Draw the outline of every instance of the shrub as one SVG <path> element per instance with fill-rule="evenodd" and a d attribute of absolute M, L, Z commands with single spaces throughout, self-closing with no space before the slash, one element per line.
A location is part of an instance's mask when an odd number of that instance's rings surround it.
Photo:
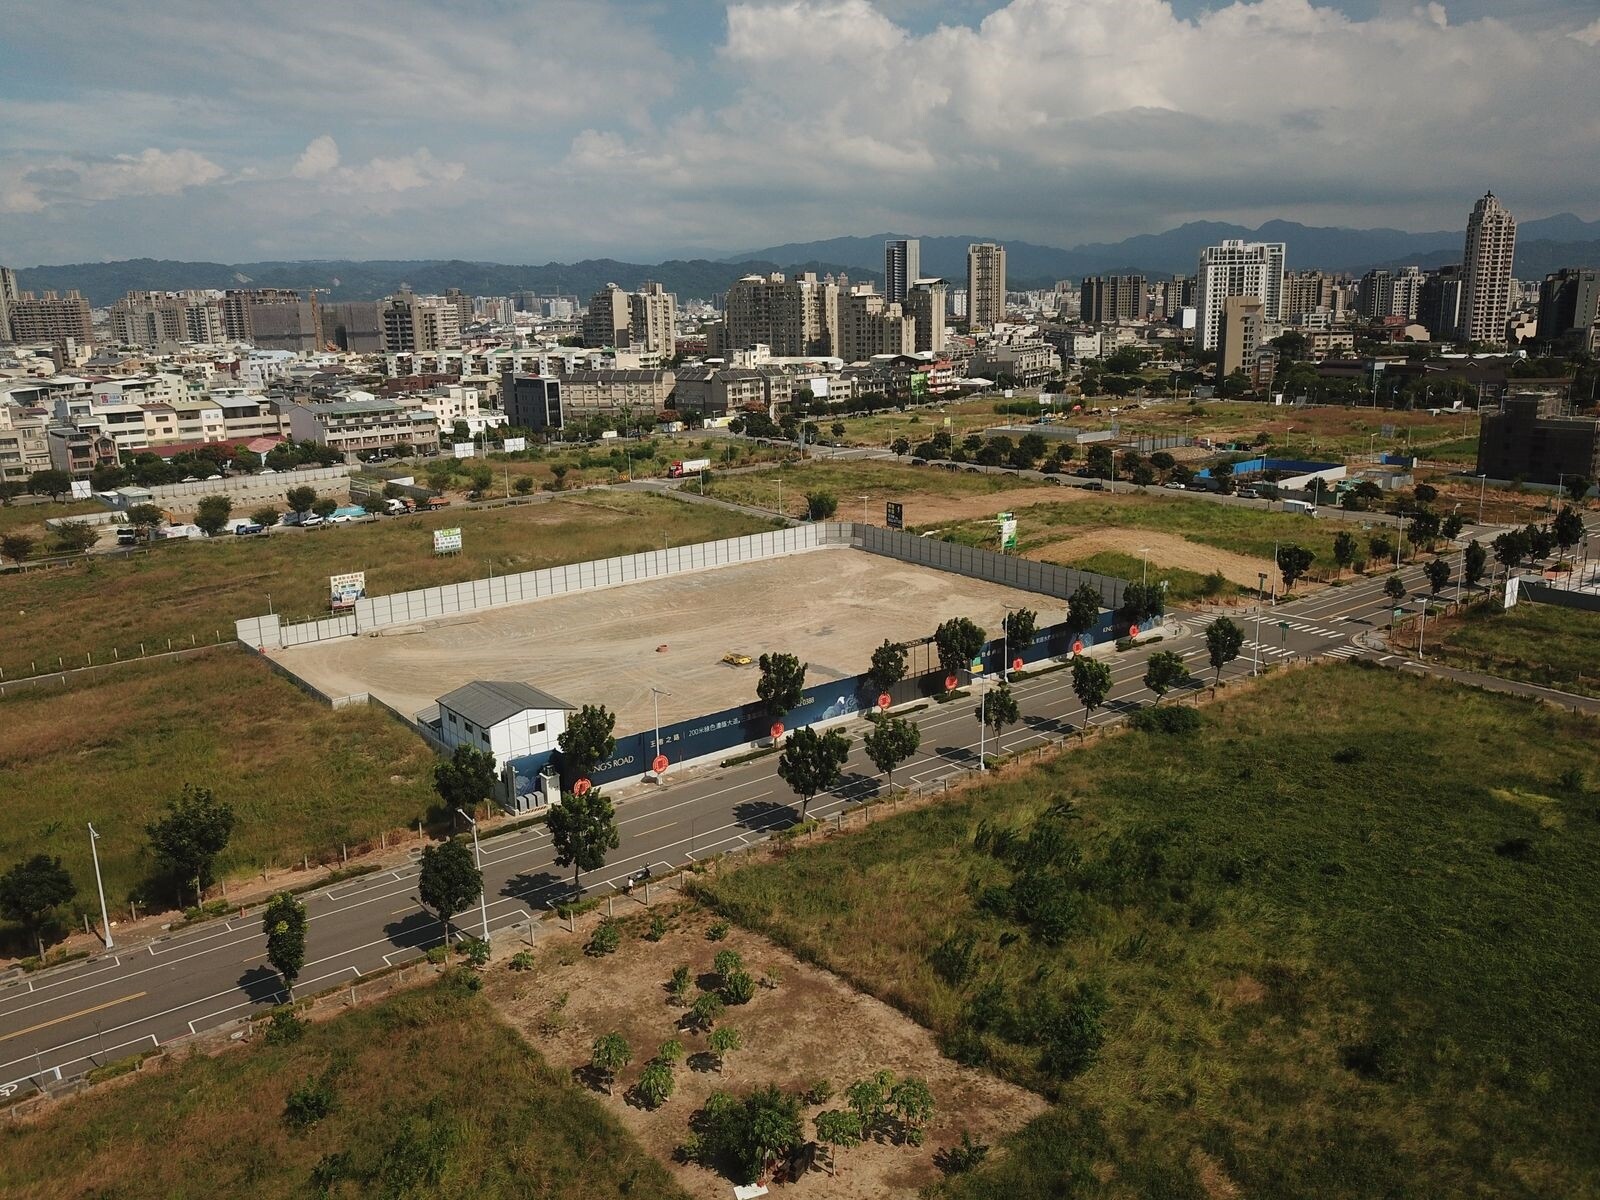
<path fill-rule="evenodd" d="M 481 968 L 488 963 L 490 956 L 490 944 L 485 940 L 478 938 L 468 938 L 457 944 L 457 951 L 465 957 L 470 965 L 476 968 Z"/>
<path fill-rule="evenodd" d="M 668 989 L 673 998 L 680 1001 L 686 998 L 691 982 L 692 975 L 690 967 L 686 964 L 679 964 L 674 970 L 668 985 Z"/>
<path fill-rule="evenodd" d="M 713 941 L 719 941 L 726 938 L 731 929 L 731 923 L 725 920 L 719 920 L 710 925 L 707 931 L 707 939 Z"/>
<path fill-rule="evenodd" d="M 265 1039 L 268 1044 L 275 1045 L 290 1044 L 299 1040 L 304 1034 L 309 1023 L 299 1017 L 292 1007 L 285 1006 L 273 1010 L 268 1020 Z"/>
<path fill-rule="evenodd" d="M 302 1131 L 329 1115 L 334 1110 L 335 1100 L 331 1077 L 325 1074 L 321 1077 L 307 1080 L 290 1092 L 286 1100 L 283 1118 L 293 1130 Z"/>
<path fill-rule="evenodd" d="M 1148 707 L 1137 710 L 1128 720 L 1132 728 L 1148 733 L 1174 735 L 1186 735 L 1197 731 L 1204 722 L 1198 710 L 1174 705 L 1167 707 Z"/>
<path fill-rule="evenodd" d="M 432 947 L 426 952 L 426 961 L 435 965 L 443 964 L 447 961 L 449 952 L 448 947 L 444 945 Z"/>
<path fill-rule="evenodd" d="M 806 1104 L 816 1106 L 826 1104 L 832 1097 L 834 1093 L 831 1082 L 824 1078 L 816 1081 L 804 1094 L 803 1098 Z"/>
<path fill-rule="evenodd" d="M 533 956 L 530 951 L 523 950 L 514 954 L 510 960 L 509 966 L 512 971 L 527 971 L 532 969 L 534 964 Z"/>
<path fill-rule="evenodd" d="M 743 965 L 742 956 L 734 949 L 724 949 L 715 955 L 713 966 L 716 973 L 725 979 L 734 972 L 742 969 Z"/>
<path fill-rule="evenodd" d="M 655 943 L 661 941 L 667 932 L 668 926 L 666 918 L 659 913 L 652 915 L 647 931 L 644 936 L 646 940 Z"/>
<path fill-rule="evenodd" d="M 740 968 L 725 976 L 720 994 L 724 1002 L 729 1005 L 742 1005 L 747 1003 L 754 997 L 756 986 L 753 976 Z"/>
<path fill-rule="evenodd" d="M 969 1131 L 964 1130 L 959 1144 L 937 1152 L 934 1157 L 935 1165 L 947 1176 L 965 1173 L 979 1166 L 986 1159 L 989 1149 L 988 1145 L 974 1140 Z"/>
<path fill-rule="evenodd" d="M 930 955 L 930 963 L 937 975 L 952 987 L 960 987 L 970 979 L 976 970 L 978 935 L 974 932 L 969 931 L 959 934 L 953 934 L 942 941 Z M 1009 910 L 1009 902 L 1004 906 Z"/>
<path fill-rule="evenodd" d="M 618 923 L 608 918 L 600 922 L 595 930 L 585 948 L 585 953 L 591 956 L 604 956 L 614 953 L 620 945 L 621 935 Z"/>
<path fill-rule="evenodd" d="M 656 1057 L 658 1061 L 673 1064 L 683 1060 L 685 1053 L 685 1049 L 682 1042 L 676 1038 L 671 1038 L 661 1044 Z"/>
<path fill-rule="evenodd" d="M 638 1097 L 648 1109 L 656 1109 L 669 1098 L 675 1089 L 674 1073 L 671 1065 L 658 1059 L 647 1065 L 641 1075 L 636 1087 Z"/>
<path fill-rule="evenodd" d="M 694 1024 L 704 1030 L 710 1030 L 725 1011 L 725 1002 L 716 992 L 702 992 L 691 1007 L 690 1016 Z"/>

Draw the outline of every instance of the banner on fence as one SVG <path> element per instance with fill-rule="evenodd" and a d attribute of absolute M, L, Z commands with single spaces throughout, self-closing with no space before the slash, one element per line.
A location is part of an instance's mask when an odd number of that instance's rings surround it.
<path fill-rule="evenodd" d="M 462 550 L 462 529 L 458 527 L 453 527 L 433 531 L 433 548 L 435 554 L 458 553 Z"/>
<path fill-rule="evenodd" d="M 330 592 L 330 607 L 335 611 L 353 609 L 357 601 L 365 596 L 365 578 L 364 571 L 357 571 L 329 576 Z"/>
<path fill-rule="evenodd" d="M 503 450 L 507 452 L 518 452 L 526 450 L 526 437 L 509 437 L 504 439 L 503 446 Z"/>

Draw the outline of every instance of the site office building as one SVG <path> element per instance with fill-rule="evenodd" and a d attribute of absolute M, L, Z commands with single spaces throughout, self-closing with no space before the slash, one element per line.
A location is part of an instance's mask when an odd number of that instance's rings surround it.
<path fill-rule="evenodd" d="M 465 744 L 492 754 L 498 772 L 504 772 L 509 760 L 554 753 L 574 706 L 524 682 L 478 680 L 463 685 L 438 699 L 438 735 L 449 751 Z"/>

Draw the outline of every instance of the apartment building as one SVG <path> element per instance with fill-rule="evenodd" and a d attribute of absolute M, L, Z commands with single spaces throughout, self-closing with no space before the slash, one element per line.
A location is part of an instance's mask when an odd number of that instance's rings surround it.
<path fill-rule="evenodd" d="M 1217 380 L 1219 384 L 1236 371 L 1243 371 L 1255 388 L 1260 374 L 1259 364 L 1266 346 L 1264 304 L 1259 298 L 1230 296 L 1223 301 L 1221 321 L 1218 336 Z"/>
<path fill-rule="evenodd" d="M 46 291 L 40 297 L 31 292 L 22 292 L 9 302 L 9 317 L 12 340 L 20 343 L 39 342 L 59 343 L 70 341 L 80 346 L 90 345 L 92 341 L 92 324 L 89 304 L 76 289 L 63 296 L 54 291 Z"/>
<path fill-rule="evenodd" d="M 46 430 L 50 468 L 66 471 L 75 478 L 85 478 L 96 468 L 119 465 L 119 448 L 114 440 L 92 429 L 81 429 L 68 425 L 52 425 Z"/>
<path fill-rule="evenodd" d="M 1250 243 L 1237 239 L 1230 239 L 1201 251 L 1196 279 L 1196 344 L 1199 349 L 1214 350 L 1218 348 L 1224 301 L 1230 297 L 1254 296 L 1263 303 L 1263 320 L 1275 324 L 1284 321 L 1283 288 L 1286 247 L 1284 243 Z"/>
<path fill-rule="evenodd" d="M 995 243 L 977 243 L 969 246 L 968 254 L 967 301 L 967 327 L 973 331 L 990 329 L 1006 319 L 1006 252 L 1003 246 Z"/>
<path fill-rule="evenodd" d="M 409 411 L 393 400 L 374 398 L 359 398 L 331 401 L 291 402 L 287 408 L 291 436 L 298 441 L 308 441 L 328 446 L 348 456 L 392 449 L 406 443 L 420 453 L 436 452 L 439 442 L 438 428 L 431 413 L 421 410 Z"/>
<path fill-rule="evenodd" d="M 975 376 L 995 380 L 1005 379 L 1011 381 L 1011 386 L 1035 387 L 1060 374 L 1061 361 L 1054 347 L 1041 340 L 1027 339 L 1014 342 L 988 345 L 974 354 L 968 365 L 969 372 Z"/>
<path fill-rule="evenodd" d="M 1567 343 L 1581 348 L 1595 322 L 1600 321 L 1600 271 L 1590 268 L 1567 268 L 1548 275 L 1541 285 L 1538 313 L 1538 335 L 1541 340 L 1550 343 Z"/>
<path fill-rule="evenodd" d="M 428 352 L 459 348 L 461 344 L 459 310 L 454 302 L 442 297 L 419 297 L 409 292 L 403 291 L 384 301 L 381 308 L 385 349 L 390 352 Z"/>
<path fill-rule="evenodd" d="M 1478 201 L 1469 217 L 1464 246 L 1461 307 L 1458 335 L 1465 340 L 1498 344 L 1504 341 L 1510 302 L 1510 289 L 1516 237 L 1516 221 L 1491 192 Z"/>
<path fill-rule="evenodd" d="M 716 349 L 742 349 L 764 344 L 775 357 L 829 356 L 836 353 L 840 284 L 830 275 L 819 281 L 814 273 L 806 273 L 791 281 L 780 272 L 767 276 L 749 275 L 734 283 L 727 293 L 724 320 L 716 338 Z"/>
<path fill-rule="evenodd" d="M 224 341 L 226 336 L 221 298 L 202 292 L 173 292 L 131 291 L 111 306 L 109 317 L 112 338 L 118 344 L 160 349 L 183 343 L 209 344 Z"/>
<path fill-rule="evenodd" d="M 1476 472 L 1494 479 L 1556 484 L 1564 477 L 1600 478 L 1600 419 L 1573 414 L 1564 404 L 1558 391 L 1531 390 L 1506 395 L 1498 412 L 1483 414 Z"/>
<path fill-rule="evenodd" d="M 890 303 L 903 303 L 911 289 L 921 277 L 920 262 L 920 241 L 916 239 L 898 239 L 885 242 L 885 296 Z"/>
<path fill-rule="evenodd" d="M 381 305 L 375 301 L 327 303 L 320 306 L 319 318 L 322 344 L 348 353 L 375 354 L 384 352 L 384 320 Z"/>
<path fill-rule="evenodd" d="M 1362 316 L 1375 321 L 1397 316 L 1412 322 L 1417 319 L 1424 276 L 1419 266 L 1408 266 L 1395 273 L 1383 268 L 1367 272 L 1360 281 L 1358 287 L 1358 310 Z"/>
<path fill-rule="evenodd" d="M 12 334 L 11 313 L 18 296 L 16 277 L 14 270 L 6 267 L 0 267 L 0 343 L 6 343 L 15 340 Z"/>
<path fill-rule="evenodd" d="M 659 283 L 646 281 L 639 291 L 628 295 L 629 335 L 631 346 L 640 349 L 646 354 L 658 355 L 664 360 L 670 360 L 676 353 L 676 298 Z"/>
<path fill-rule="evenodd" d="M 41 409 L 26 409 L 7 403 L 0 403 L 0 482 L 24 482 L 33 472 L 51 468 L 51 463 L 47 436 L 48 418 Z"/>
<path fill-rule="evenodd" d="M 847 362 L 860 362 L 879 354 L 908 355 L 916 351 L 915 320 L 904 314 L 901 304 L 888 302 L 886 297 L 871 290 L 871 285 L 859 285 L 839 298 L 837 356 Z"/>
<path fill-rule="evenodd" d="M 1141 275 L 1091 276 L 1084 279 L 1080 288 L 1080 318 L 1084 323 L 1107 324 L 1122 321 L 1144 321 L 1148 315 L 1148 303 L 1145 277 Z"/>
<path fill-rule="evenodd" d="M 621 346 L 625 348 L 631 344 L 630 325 L 630 306 L 628 293 L 614 283 L 610 283 L 592 296 L 582 322 L 582 337 L 584 346 L 593 348 Z"/>
<path fill-rule="evenodd" d="M 294 354 L 314 352 L 320 348 L 320 312 L 315 290 L 305 299 L 294 289 L 230 289 L 222 297 L 222 317 L 225 340 L 246 342 L 262 350 L 286 351 Z"/>
<path fill-rule="evenodd" d="M 916 353 L 937 355 L 943 352 L 946 339 L 946 314 L 948 285 L 944 279 L 926 277 L 917 279 L 908 290 L 901 307 L 904 314 L 914 321 L 914 349 Z"/>

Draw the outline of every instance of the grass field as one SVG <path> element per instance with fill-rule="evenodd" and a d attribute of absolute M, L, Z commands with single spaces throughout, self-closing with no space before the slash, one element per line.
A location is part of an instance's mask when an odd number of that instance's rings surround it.
<path fill-rule="evenodd" d="M 1429 656 L 1457 667 L 1600 698 L 1600 613 L 1524 601 L 1508 611 L 1493 603 L 1470 607 L 1462 615 L 1445 618 L 1431 627 L 1428 640 Z"/>
<path fill-rule="evenodd" d="M 275 1046 L 260 1043 L 213 1057 L 195 1057 L 126 1085 L 69 1101 L 41 1120 L 0 1129 L 0 1192 L 12 1200 L 89 1196 L 120 1200 L 200 1200 L 224 1195 L 269 1200 L 312 1196 L 469 1197 L 481 1200 L 546 1197 L 658 1197 L 687 1200 L 665 1169 L 648 1157 L 599 1102 L 545 1065 L 478 995 L 466 993 L 448 980 L 312 1026 L 298 1043 Z M 284 1120 L 290 1091 L 325 1078 L 331 1087 L 332 1111 L 310 1127 L 298 1132 Z M 325 1191 L 313 1182 L 313 1170 L 337 1161 L 343 1168 Z"/>
<path fill-rule="evenodd" d="M 120 906 L 131 893 L 141 895 L 154 864 L 144 854 L 144 827 L 187 782 L 213 788 L 238 814 L 232 843 L 218 863 L 223 872 L 235 872 L 327 853 L 413 822 L 436 803 L 431 776 L 435 756 L 424 743 L 379 709 L 352 707 L 335 711 L 315 701 L 245 651 L 225 648 L 197 658 L 130 665 L 67 689 L 16 691 L 0 700 L 0 869 L 36 851 L 61 856 L 78 886 L 78 908 L 98 916 L 85 822 L 92 819 L 101 835 L 100 855 L 108 899 Z"/>
<path fill-rule="evenodd" d="M 937 431 L 948 428 L 957 442 L 968 433 L 982 430 L 1018 418 L 998 416 L 995 411 L 997 401 L 991 398 L 950 403 L 903 412 L 892 410 L 867 416 L 832 418 L 826 417 L 815 418 L 825 438 L 832 438 L 831 426 L 837 419 L 846 427 L 842 440 L 848 445 L 887 446 L 897 437 L 905 437 L 914 445 L 930 438 Z"/>
<path fill-rule="evenodd" d="M 626 492 L 599 492 L 492 510 L 465 509 L 307 531 L 289 530 L 258 538 L 222 538 L 155 547 L 149 554 L 120 559 L 93 558 L 76 568 L 0 576 L 0 611 L 6 614 L 0 666 L 8 677 L 56 668 L 56 658 L 81 665 L 90 652 L 98 662 L 117 650 L 136 655 L 141 642 L 151 653 L 173 642 L 232 640 L 234 620 L 273 609 L 291 621 L 328 613 L 328 575 L 365 569 L 368 593 L 376 594 L 468 580 L 496 573 L 527 570 L 679 544 L 757 532 L 768 527 L 758 519 L 712 507 Z M 464 529 L 464 549 L 460 555 L 434 556 L 430 531 L 453 525 Z"/>
<path fill-rule="evenodd" d="M 797 847 L 779 862 L 733 871 L 712 885 L 719 907 L 902 1008 L 941 1034 L 949 1051 L 1056 1094 L 1061 1103 L 1017 1138 L 1004 1162 L 944 1187 L 951 1197 L 1169 1197 L 1580 1196 L 1600 1190 L 1600 1143 L 1592 1082 L 1600 1075 L 1600 934 L 1587 911 L 1600 877 L 1600 723 L 1530 703 L 1350 665 L 1294 672 L 1205 710 L 1201 732 L 1180 738 L 1134 732 L 816 847 Z M 1085 1064 L 1097 1024 L 1105 1043 Z"/>
<path fill-rule="evenodd" d="M 509 486 L 514 496 L 517 479 L 527 477 L 533 479 L 533 490 L 555 490 L 555 467 L 566 467 L 563 484 L 567 488 L 588 484 L 619 483 L 629 479 L 665 476 L 674 461 L 711 458 L 714 471 L 779 460 L 788 452 L 788 448 L 728 437 L 691 437 L 686 435 L 657 437 L 641 441 L 602 443 L 580 449 L 548 449 L 542 446 L 514 453 L 491 452 L 486 458 L 461 460 L 441 458 L 427 463 L 426 467 L 454 473 L 446 490 L 463 494 L 470 486 L 469 475 L 474 467 L 488 465 L 492 477 L 483 498 L 505 498 Z M 420 468 L 417 474 L 427 479 L 432 471 Z"/>
<path fill-rule="evenodd" d="M 720 499 L 777 510 L 781 481 L 783 511 L 790 516 L 805 516 L 807 493 L 822 491 L 832 493 L 839 504 L 838 518 L 842 520 L 860 520 L 862 513 L 862 495 L 867 496 L 867 514 L 875 524 L 884 520 L 883 501 L 914 496 L 977 497 L 1036 487 L 1042 499 L 1045 485 L 1009 474 L 934 470 L 895 463 L 869 460 L 840 462 L 821 461 L 737 475 L 714 476 L 706 493 Z"/>
<path fill-rule="evenodd" d="M 22 532 L 37 539 L 39 543 L 34 554 L 41 554 L 48 550 L 50 535 L 44 523 L 47 519 L 78 516 L 106 511 L 105 506 L 96 500 L 38 503 L 14 503 L 0 506 L 0 534 Z"/>
<path fill-rule="evenodd" d="M 1269 434 L 1268 452 L 1279 457 L 1337 456 L 1383 451 L 1424 453 L 1424 447 L 1450 446 L 1470 438 L 1475 448 L 1478 425 L 1476 413 L 1430 415 L 1426 410 L 1400 411 L 1345 406 L 1281 407 L 1258 402 L 1206 400 L 1194 406 L 1181 402 L 1124 410 L 1111 417 L 1086 416 L 1075 419 L 1089 428 L 1103 427 L 1114 419 L 1125 433 L 1152 434 L 1180 434 L 1217 440 L 1252 442 L 1258 433 Z M 1392 436 L 1384 436 L 1384 427 L 1392 427 Z"/>
<path fill-rule="evenodd" d="M 1241 587 L 1224 579 L 1220 584 L 1209 575 L 1196 571 L 1164 565 L 1157 559 L 1147 565 L 1137 556 L 1113 551 L 1103 551 L 1075 559 L 1070 565 L 1080 569 L 1132 581 L 1148 576 L 1168 583 L 1167 600 L 1173 603 L 1187 603 L 1199 600 L 1218 601 L 1239 594 Z"/>

